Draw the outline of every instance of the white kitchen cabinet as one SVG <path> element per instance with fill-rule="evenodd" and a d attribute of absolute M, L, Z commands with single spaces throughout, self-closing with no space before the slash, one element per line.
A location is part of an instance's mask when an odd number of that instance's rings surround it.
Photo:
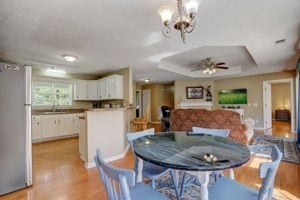
<path fill-rule="evenodd" d="M 79 117 L 84 117 L 85 115 L 85 113 L 77 113 L 73 115 L 73 132 L 74 134 L 78 134 L 79 132 L 79 127 L 80 129 L 79 124 Z"/>
<path fill-rule="evenodd" d="M 74 100 L 97 100 L 98 97 L 97 92 L 97 80 L 75 80 L 74 83 Z"/>
<path fill-rule="evenodd" d="M 98 100 L 101 100 L 106 98 L 105 94 L 106 95 L 105 89 L 106 89 L 105 85 L 106 87 L 106 80 L 104 79 L 100 79 L 97 81 L 98 83 L 97 87 L 98 91 Z"/>
<path fill-rule="evenodd" d="M 91 80 L 87 81 L 87 99 L 90 100 L 96 100 L 98 99 L 97 90 L 97 80 Z"/>
<path fill-rule="evenodd" d="M 42 137 L 43 139 L 47 138 L 58 137 L 59 135 L 58 124 L 57 117 L 54 115 L 50 115 L 52 116 L 42 116 L 41 119 L 41 125 Z"/>
<path fill-rule="evenodd" d="M 63 136 L 73 134 L 73 124 L 74 126 L 73 119 L 73 114 L 65 114 L 61 115 L 57 115 L 58 126 L 59 136 Z"/>
<path fill-rule="evenodd" d="M 38 140 L 42 139 L 41 121 L 39 117 L 32 117 L 32 140 Z"/>
<path fill-rule="evenodd" d="M 32 118 L 32 140 L 35 141 L 46 139 L 61 137 L 71 135 L 78 134 L 79 132 L 79 121 L 78 117 L 81 116 L 85 116 L 85 113 L 76 113 L 74 114 L 67 114 L 45 115 L 33 115 Z"/>
<path fill-rule="evenodd" d="M 105 80 L 105 99 L 123 99 L 123 76 L 119 75 L 114 75 L 104 78 Z"/>
<path fill-rule="evenodd" d="M 74 100 L 87 100 L 88 96 L 87 93 L 88 82 L 85 80 L 75 80 L 74 83 Z"/>

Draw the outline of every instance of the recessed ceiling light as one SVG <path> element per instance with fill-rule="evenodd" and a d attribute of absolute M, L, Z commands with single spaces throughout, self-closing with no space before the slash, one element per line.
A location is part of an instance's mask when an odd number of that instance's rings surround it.
<path fill-rule="evenodd" d="M 144 82 L 148 83 L 149 82 L 152 80 L 148 78 L 143 80 L 145 81 Z"/>
<path fill-rule="evenodd" d="M 66 61 L 71 62 L 73 62 L 77 60 L 77 57 L 72 55 L 69 55 L 65 54 L 64 56 L 63 54 L 63 57 Z"/>
<path fill-rule="evenodd" d="M 65 73 L 67 72 L 65 70 L 52 67 L 53 68 L 47 68 L 47 72 L 56 73 L 66 74 Z"/>

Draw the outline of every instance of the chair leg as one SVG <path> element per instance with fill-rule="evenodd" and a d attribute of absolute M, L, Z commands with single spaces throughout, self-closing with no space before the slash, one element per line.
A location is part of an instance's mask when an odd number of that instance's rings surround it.
<path fill-rule="evenodd" d="M 178 191 L 178 187 L 176 178 L 174 172 L 174 170 L 170 170 L 170 174 L 173 182 L 174 188 L 176 195 L 177 199 L 181 198 L 180 197 Z M 178 176 L 177 178 L 179 178 Z"/>
<path fill-rule="evenodd" d="M 182 182 L 180 192 L 180 197 L 181 197 L 184 191 L 184 188 L 188 185 L 196 178 L 198 178 L 196 176 L 192 176 L 191 178 L 186 181 L 186 174 L 188 173 L 184 173 L 182 180 Z"/>
<path fill-rule="evenodd" d="M 186 173 L 184 173 L 183 176 L 181 184 L 180 193 L 180 198 L 182 196 L 183 190 L 185 186 Z"/>
<path fill-rule="evenodd" d="M 156 189 L 155 183 L 155 179 L 153 178 L 151 181 L 151 185 L 154 190 Z"/>

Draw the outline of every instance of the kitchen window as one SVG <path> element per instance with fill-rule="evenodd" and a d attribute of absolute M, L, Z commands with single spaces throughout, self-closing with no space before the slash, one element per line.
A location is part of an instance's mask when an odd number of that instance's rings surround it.
<path fill-rule="evenodd" d="M 32 104 L 35 106 L 52 106 L 56 101 L 61 106 L 68 106 L 72 105 L 72 84 L 67 82 L 46 81 L 33 81 L 32 84 Z"/>

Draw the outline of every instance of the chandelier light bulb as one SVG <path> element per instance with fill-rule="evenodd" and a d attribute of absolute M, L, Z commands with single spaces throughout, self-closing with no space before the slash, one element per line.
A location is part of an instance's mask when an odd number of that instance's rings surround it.
<path fill-rule="evenodd" d="M 195 0 L 189 0 L 185 5 L 185 7 L 187 11 L 190 15 L 190 13 L 195 13 L 197 12 L 199 3 Z"/>
<path fill-rule="evenodd" d="M 160 14 L 162 22 L 165 26 L 169 26 L 168 25 L 172 18 L 174 12 L 174 8 L 171 6 L 168 5 L 160 7 L 159 12 L 159 16 Z"/>

